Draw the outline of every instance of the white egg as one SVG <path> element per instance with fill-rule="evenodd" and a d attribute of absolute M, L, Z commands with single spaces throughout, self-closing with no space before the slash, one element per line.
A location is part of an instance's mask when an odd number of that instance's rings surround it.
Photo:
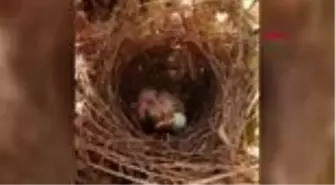
<path fill-rule="evenodd" d="M 186 116 L 182 113 L 176 112 L 178 113 L 174 113 L 173 119 L 173 123 L 172 127 L 174 131 L 178 131 L 184 128 L 185 128 L 187 120 Z"/>

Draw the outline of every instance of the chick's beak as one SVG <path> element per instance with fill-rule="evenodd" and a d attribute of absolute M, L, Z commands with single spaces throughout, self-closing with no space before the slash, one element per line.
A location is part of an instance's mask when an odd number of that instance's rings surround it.
<path fill-rule="evenodd" d="M 166 120 L 162 121 L 159 121 L 155 126 L 156 130 L 157 129 L 169 128 L 170 127 L 172 123 L 169 121 L 164 121 Z"/>

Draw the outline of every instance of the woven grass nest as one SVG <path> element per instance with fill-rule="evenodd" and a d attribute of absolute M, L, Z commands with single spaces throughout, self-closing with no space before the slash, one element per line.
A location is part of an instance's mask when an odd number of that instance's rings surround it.
<path fill-rule="evenodd" d="M 240 4 L 236 1 L 213 1 L 181 6 L 173 1 L 140 3 L 134 0 L 120 2 L 113 11 L 109 21 L 89 23 L 83 18 L 77 20 L 76 49 L 77 54 L 76 71 L 76 109 L 77 113 L 75 142 L 78 165 L 78 183 L 137 183 L 173 184 L 196 183 L 204 184 L 211 183 L 255 183 L 252 179 L 251 174 L 257 161 L 245 152 L 242 139 L 245 131 L 247 121 L 254 109 L 251 102 L 256 93 L 255 79 L 257 71 L 251 66 L 251 58 L 255 55 L 256 39 L 246 21 Z M 141 129 L 139 121 L 131 104 L 136 100 L 139 93 L 143 88 L 148 86 L 166 90 L 178 95 L 185 105 L 188 122 L 187 128 L 178 135 L 152 133 L 148 134 Z M 216 14 L 219 10 L 226 15 L 226 20 L 217 21 Z"/>

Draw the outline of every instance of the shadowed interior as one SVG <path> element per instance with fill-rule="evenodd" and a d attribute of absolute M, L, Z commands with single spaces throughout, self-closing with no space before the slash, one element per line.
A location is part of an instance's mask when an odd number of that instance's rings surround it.
<path fill-rule="evenodd" d="M 154 88 L 158 90 L 166 90 L 175 95 L 184 103 L 189 126 L 198 124 L 202 117 L 206 116 L 213 106 L 215 93 L 216 92 L 215 77 L 205 59 L 199 53 L 195 53 L 188 51 L 188 47 L 178 50 L 165 46 L 151 48 L 144 52 L 136 56 L 126 65 L 120 67 L 122 68 L 119 88 L 119 94 L 121 98 L 122 107 L 126 115 L 135 125 L 139 126 L 139 121 L 135 115 L 136 111 L 131 105 L 137 101 L 138 95 L 142 89 L 147 87 Z"/>

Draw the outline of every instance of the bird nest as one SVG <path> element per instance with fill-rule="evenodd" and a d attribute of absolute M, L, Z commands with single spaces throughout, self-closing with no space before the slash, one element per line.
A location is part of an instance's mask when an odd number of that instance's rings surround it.
<path fill-rule="evenodd" d="M 136 1 L 122 1 L 115 8 L 110 20 L 103 22 L 88 23 L 77 17 L 76 50 L 77 54 L 76 67 L 76 134 L 75 141 L 78 166 L 78 183 L 163 183 L 168 184 L 197 183 L 227 183 L 252 182 L 250 166 L 257 162 L 244 151 L 242 139 L 251 110 L 251 102 L 256 93 L 255 80 L 256 71 L 251 67 L 251 56 L 255 54 L 255 39 L 245 20 L 241 5 L 236 1 L 201 3 L 190 6 L 182 6 L 172 3 L 149 3 L 142 5 Z M 132 105 L 137 99 L 139 92 L 147 87 L 165 90 L 178 95 L 184 104 L 188 120 L 187 127 L 177 135 L 166 133 L 148 133 L 144 131 Z M 216 20 L 218 6 L 226 17 L 226 20 Z"/>

